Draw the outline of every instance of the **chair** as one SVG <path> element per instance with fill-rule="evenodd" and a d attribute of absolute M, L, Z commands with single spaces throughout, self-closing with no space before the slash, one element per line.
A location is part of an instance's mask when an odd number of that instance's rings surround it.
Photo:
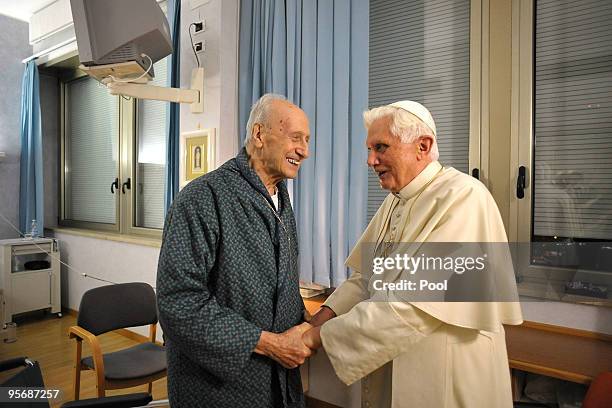
<path fill-rule="evenodd" d="M 599 374 L 592 382 L 583 401 L 583 408 L 601 408 L 612 407 L 612 372 L 608 371 Z"/>
<path fill-rule="evenodd" d="M 148 383 L 149 395 L 152 391 L 152 382 L 167 375 L 165 348 L 155 343 L 157 314 L 155 294 L 151 286 L 145 283 L 128 283 L 105 286 L 89 290 L 82 296 L 76 325 L 69 328 L 69 336 L 76 339 L 76 352 L 74 368 L 74 399 L 79 400 L 81 370 L 95 370 L 98 397 L 104 397 L 106 390 L 131 387 Z M 113 330 L 150 324 L 150 341 L 111 353 L 103 354 L 97 336 Z M 82 343 L 84 339 L 92 349 L 92 356 L 82 358 Z"/>
<path fill-rule="evenodd" d="M 24 368 L 13 375 L 2 383 L 0 383 L 0 387 L 21 388 L 28 388 L 35 387 L 44 389 L 45 387 L 41 371 L 38 362 L 30 360 L 26 357 L 20 357 L 0 362 L 0 372 L 11 370 L 21 367 Z M 62 408 L 102 408 L 111 407 L 116 408 L 139 407 L 144 406 L 152 401 L 151 395 L 146 393 L 138 393 L 136 394 L 131 394 L 69 402 L 62 405 Z M 17 401 L 14 403 L 3 403 L 3 408 L 49 408 L 49 401 L 31 402 Z"/>
<path fill-rule="evenodd" d="M 0 362 L 0 372 L 11 370 L 15 369 L 19 367 L 24 367 L 24 369 L 18 372 L 1 383 L 0 387 L 14 388 L 37 387 L 44 387 L 44 383 L 41 371 L 38 362 L 32 361 L 24 357 L 19 357 Z M 49 404 L 46 402 L 35 402 L 25 403 L 17 401 L 14 403 L 6 403 L 3 407 L 44 408 L 48 408 Z"/>
<path fill-rule="evenodd" d="M 612 372 L 602 372 L 592 381 L 588 389 L 582 404 L 582 408 L 608 408 L 612 407 Z M 525 408 L 548 407 L 548 405 L 534 402 L 514 402 L 514 408 Z"/>

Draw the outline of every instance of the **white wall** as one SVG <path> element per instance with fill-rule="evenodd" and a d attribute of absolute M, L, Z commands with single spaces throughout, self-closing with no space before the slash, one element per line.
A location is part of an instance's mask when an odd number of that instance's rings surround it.
<path fill-rule="evenodd" d="M 205 71 L 204 114 L 192 114 L 188 105 L 181 105 L 181 132 L 196 130 L 202 128 L 215 128 L 217 133 L 217 142 L 216 163 L 217 167 L 237 154 L 238 148 L 236 140 L 237 124 L 237 110 L 238 30 L 239 0 L 214 0 L 194 10 L 190 9 L 189 0 L 182 2 L 181 19 L 182 23 L 181 40 L 181 87 L 189 87 L 191 70 L 198 66 L 193 53 L 187 29 L 190 23 L 205 20 L 206 27 L 204 31 L 193 35 L 194 42 L 205 41 L 205 52 L 197 54 Z"/>
<path fill-rule="evenodd" d="M 525 300 L 521 299 L 521 304 L 524 320 L 539 322 L 554 325 L 568 327 L 601 333 L 612 334 L 612 308 L 562 302 Z"/>
<path fill-rule="evenodd" d="M 114 241 L 79 236 L 65 233 L 55 232 L 55 237 L 60 241 L 61 260 L 72 267 L 61 266 L 61 279 L 62 307 L 74 310 L 78 310 L 83 293 L 90 289 L 109 284 L 92 278 L 100 278 L 114 283 L 145 282 L 155 287 L 157 264 L 157 260 L 159 256 L 159 248 L 137 245 Z M 134 328 L 136 332 L 143 335 L 148 335 L 148 330 L 144 328 Z M 158 339 L 161 339 L 161 330 L 158 326 Z M 91 278 L 81 276 L 87 273 Z"/>
<path fill-rule="evenodd" d="M 115 283 L 124 283 L 138 281 L 148 283 L 155 287 L 157 263 L 159 248 L 80 236 L 64 233 L 56 232 L 55 237 L 60 240 L 61 259 L 73 268 L 62 266 L 62 305 L 73 310 L 78 310 L 80 301 L 83 293 L 92 288 L 109 284 L 90 278 L 83 278 L 83 273 Z"/>

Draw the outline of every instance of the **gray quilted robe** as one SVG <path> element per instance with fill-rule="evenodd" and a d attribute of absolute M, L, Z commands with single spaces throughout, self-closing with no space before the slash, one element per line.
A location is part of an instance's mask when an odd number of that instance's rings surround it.
<path fill-rule="evenodd" d="M 172 407 L 256 408 L 273 407 L 304 407 L 299 369 L 287 370 L 269 358 L 252 353 L 262 331 L 282 332 L 301 322 L 304 305 L 299 293 L 297 262 L 298 251 L 295 220 L 284 181 L 278 184 L 280 210 L 275 217 L 272 200 L 259 177 L 249 166 L 244 148 L 238 156 L 215 170 L 193 181 L 180 192 L 167 215 L 158 267 L 157 288 L 159 315 L 167 347 L 169 399 Z"/>

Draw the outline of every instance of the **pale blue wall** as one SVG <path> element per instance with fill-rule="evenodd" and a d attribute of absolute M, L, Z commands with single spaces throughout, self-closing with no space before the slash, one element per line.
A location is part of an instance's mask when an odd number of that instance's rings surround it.
<path fill-rule="evenodd" d="M 0 162 L 0 212 L 9 219 L 13 224 L 18 225 L 19 179 L 20 126 L 21 79 L 23 71 L 23 65 L 21 61 L 32 53 L 28 40 L 28 23 L 1 15 L 0 16 L 0 151 L 6 152 L 7 157 Z M 17 235 L 4 221 L 0 220 L 0 239 L 14 237 Z"/>

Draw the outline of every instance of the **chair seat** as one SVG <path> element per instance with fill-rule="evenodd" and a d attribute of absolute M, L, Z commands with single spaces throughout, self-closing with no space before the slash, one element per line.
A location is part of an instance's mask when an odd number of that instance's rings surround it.
<path fill-rule="evenodd" d="M 115 352 L 103 355 L 105 378 L 109 380 L 127 380 L 150 376 L 161 372 L 165 370 L 167 365 L 166 360 L 165 348 L 156 344 L 149 342 L 138 344 L 138 345 Z M 83 365 L 90 369 L 94 369 L 93 357 L 86 357 L 81 360 Z"/>
<path fill-rule="evenodd" d="M 62 405 L 61 408 L 84 408 L 88 407 L 103 408 L 123 408 L 142 407 L 148 405 L 152 400 L 152 396 L 147 393 L 137 393 L 133 394 L 126 394 L 100 398 L 93 398 L 68 402 Z"/>

